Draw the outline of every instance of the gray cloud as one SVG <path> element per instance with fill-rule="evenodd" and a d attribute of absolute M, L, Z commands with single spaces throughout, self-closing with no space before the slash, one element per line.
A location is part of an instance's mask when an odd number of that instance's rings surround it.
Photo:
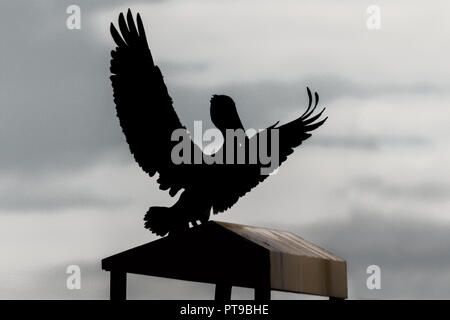
<path fill-rule="evenodd" d="M 68 190 L 56 192 L 50 192 L 46 190 L 25 190 L 14 190 L 10 192 L 3 192 L 0 196 L 0 212 L 4 211 L 16 213 L 35 212 L 37 211 L 47 213 L 60 212 L 65 209 L 96 208 L 108 209 L 109 208 L 116 208 L 123 206 L 128 202 L 123 199 L 111 198 L 110 199 L 95 195 L 89 192 L 78 191 L 76 190 L 70 191 Z"/>
<path fill-rule="evenodd" d="M 353 187 L 358 188 L 366 192 L 369 192 L 373 194 L 377 194 L 383 198 L 390 199 L 395 198 L 407 201 L 420 199 L 424 201 L 430 201 L 434 202 L 441 201 L 448 201 L 450 198 L 450 186 L 444 182 L 430 181 L 421 181 L 415 184 L 401 184 L 384 181 L 377 177 L 367 177 L 353 182 Z"/>
<path fill-rule="evenodd" d="M 377 212 L 363 208 L 358 208 L 346 219 L 337 219 L 331 218 L 327 221 L 299 227 L 290 226 L 286 228 L 327 249 L 348 261 L 349 289 L 350 298 L 417 299 L 449 299 L 450 291 L 444 283 L 450 278 L 450 256 L 448 252 L 448 245 L 450 241 L 450 224 L 430 221 L 426 219 L 426 212 L 423 212 L 423 219 L 409 219 L 399 218 L 397 212 L 390 212 L 390 216 L 382 216 Z M 366 268 L 371 264 L 380 265 L 382 273 L 382 290 L 368 290 L 366 286 Z"/>
<path fill-rule="evenodd" d="M 384 146 L 392 146 L 396 147 L 400 146 L 419 147 L 430 144 L 431 142 L 419 136 L 362 136 L 364 137 L 356 136 L 340 136 L 336 137 L 323 135 L 316 137 L 310 144 L 328 148 L 332 147 L 337 148 L 365 149 L 374 150 Z"/>
<path fill-rule="evenodd" d="M 78 165 L 91 163 L 94 159 L 122 142 L 121 135 L 114 117 L 114 110 L 109 85 L 105 53 L 92 46 L 88 31 L 70 31 L 65 28 L 65 6 L 55 6 L 50 10 L 44 5 L 38 7 L 36 11 L 21 10 L 21 22 L 10 27 L 14 30 L 14 44 L 3 50 L 1 67 L 2 71 L 4 94 L 0 101 L 2 110 L 0 144 L 2 148 L 2 155 L 0 159 L 0 170 L 38 170 L 42 167 L 52 170 L 62 167 L 73 167 Z M 58 16 L 62 26 L 56 27 Z"/>

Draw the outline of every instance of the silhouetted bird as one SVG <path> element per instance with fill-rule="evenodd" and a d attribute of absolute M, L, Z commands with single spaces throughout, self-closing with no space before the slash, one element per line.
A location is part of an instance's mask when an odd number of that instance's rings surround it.
<path fill-rule="evenodd" d="M 129 9 L 126 19 L 121 12 L 118 22 L 120 34 L 112 23 L 110 30 L 117 47 L 111 53 L 111 78 L 118 118 L 130 150 L 140 167 L 151 176 L 159 173 L 158 181 L 160 190 L 168 190 L 172 197 L 183 190 L 177 202 L 171 207 L 151 207 L 145 216 L 145 227 L 160 236 L 189 228 L 189 223 L 195 226 L 199 220 L 202 224 L 209 220 L 211 208 L 214 214 L 224 211 L 233 206 L 239 199 L 269 176 L 261 174 L 261 169 L 270 165 L 259 160 L 250 164 L 249 146 L 256 142 L 258 152 L 263 148 L 259 144 L 265 133 L 268 138 L 272 129 L 278 129 L 279 164 L 285 161 L 295 148 L 312 135 L 309 133 L 323 124 L 327 118 L 317 122 L 324 109 L 320 113 L 313 115 L 318 102 L 318 96 L 315 92 L 315 106 L 311 108 L 312 96 L 308 87 L 309 106 L 302 116 L 286 124 L 277 126 L 278 122 L 274 125 L 259 132 L 251 137 L 245 136 L 244 143 L 236 143 L 235 151 L 243 148 L 247 151 L 245 164 L 187 164 L 175 164 L 171 156 L 172 150 L 180 141 L 171 141 L 172 133 L 177 129 L 186 130 L 180 121 L 174 109 L 160 70 L 154 63 L 147 41 L 142 21 L 138 13 L 136 25 Z M 233 101 L 229 96 L 215 95 L 211 98 L 210 111 L 212 123 L 225 135 L 227 129 L 244 129 Z M 189 157 L 194 160 L 194 154 L 203 152 L 187 135 L 193 152 Z M 275 149 L 269 140 L 266 147 L 270 151 Z M 218 153 L 226 151 L 227 139 Z"/>

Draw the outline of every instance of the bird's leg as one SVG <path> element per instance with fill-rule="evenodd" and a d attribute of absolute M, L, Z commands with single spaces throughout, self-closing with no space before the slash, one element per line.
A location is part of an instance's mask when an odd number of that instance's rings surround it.
<path fill-rule="evenodd" d="M 181 234 L 188 230 L 189 230 L 190 226 L 189 225 L 189 221 L 183 221 L 185 222 L 180 222 L 173 226 L 169 233 L 169 235 L 176 235 Z"/>
<path fill-rule="evenodd" d="M 181 225 L 176 228 L 174 228 L 170 231 L 168 235 L 171 236 L 172 236 L 176 235 L 181 234 L 187 230 L 189 229 L 189 224 L 188 224 L 181 226 Z"/>

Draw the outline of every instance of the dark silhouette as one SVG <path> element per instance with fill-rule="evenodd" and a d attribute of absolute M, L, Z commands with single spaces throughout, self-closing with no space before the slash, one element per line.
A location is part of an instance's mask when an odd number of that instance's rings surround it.
<path fill-rule="evenodd" d="M 111 24 L 111 34 L 117 46 L 111 53 L 111 78 L 118 118 L 134 158 L 144 171 L 152 176 L 159 172 L 158 182 L 161 190 L 168 190 L 172 197 L 183 189 L 178 201 L 171 207 L 151 207 L 145 216 L 145 227 L 162 236 L 170 232 L 177 232 L 189 228 L 189 222 L 196 226 L 198 221 L 202 223 L 209 221 L 211 209 L 215 215 L 232 207 L 239 199 L 269 176 L 261 174 L 261 169 L 271 167 L 259 159 L 251 164 L 249 146 L 256 142 L 257 152 L 261 151 L 260 142 L 265 135 L 270 136 L 271 130 L 277 129 L 279 139 L 278 144 L 279 149 L 278 164 L 283 163 L 298 145 L 311 136 L 310 132 L 322 125 L 326 119 L 317 121 L 325 109 L 313 116 L 313 113 L 320 99 L 315 92 L 315 104 L 312 109 L 312 96 L 308 87 L 309 105 L 303 115 L 289 123 L 277 126 L 278 122 L 251 137 L 245 136 L 245 143 L 238 143 L 235 151 L 244 148 L 246 152 L 245 164 L 187 164 L 174 164 L 171 155 L 172 150 L 180 142 L 170 139 L 175 129 L 186 129 L 181 123 L 174 109 L 160 70 L 154 63 L 147 41 L 141 18 L 138 13 L 136 26 L 129 9 L 126 19 L 121 12 L 118 23 L 120 32 Z M 211 99 L 211 117 L 213 124 L 225 135 L 225 129 L 244 129 L 233 101 L 229 96 L 215 95 Z M 193 163 L 195 154 L 202 154 L 202 150 L 189 139 L 192 152 L 190 157 Z M 275 149 L 269 140 L 266 147 L 270 154 Z M 226 153 L 228 140 L 216 154 L 220 152 Z"/>

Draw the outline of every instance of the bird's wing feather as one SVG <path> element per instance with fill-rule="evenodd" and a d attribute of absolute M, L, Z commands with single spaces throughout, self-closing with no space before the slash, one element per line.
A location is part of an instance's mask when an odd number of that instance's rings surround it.
<path fill-rule="evenodd" d="M 308 87 L 307 89 L 309 100 L 309 105 L 303 115 L 296 119 L 288 123 L 278 126 L 274 125 L 254 135 L 251 139 L 247 140 L 247 144 L 256 143 L 259 151 L 259 140 L 264 135 L 270 137 L 269 130 L 278 129 L 279 157 L 278 167 L 292 154 L 295 148 L 302 144 L 302 142 L 311 136 L 311 132 L 321 126 L 328 118 L 318 121 L 325 109 L 322 109 L 318 114 L 313 114 L 319 102 L 319 96 L 315 92 L 315 104 L 312 109 L 312 95 Z M 267 178 L 277 167 L 272 168 L 267 171 L 262 174 L 261 170 L 264 166 L 268 170 L 269 166 L 265 165 L 258 161 L 257 165 L 247 165 L 240 168 L 236 167 L 232 172 L 223 175 L 223 179 L 228 181 L 222 185 L 228 190 L 222 190 L 222 193 L 227 194 L 227 197 L 221 197 L 220 194 L 214 199 L 213 208 L 213 213 L 218 213 L 226 210 L 235 204 L 240 198 Z M 267 138 L 267 142 L 271 148 L 270 143 L 271 139 Z"/>
<path fill-rule="evenodd" d="M 114 92 L 114 100 L 119 120 L 132 154 L 137 162 L 145 172 L 152 176 L 157 172 L 159 173 L 158 183 L 163 190 L 169 189 L 171 196 L 188 185 L 191 173 L 188 166 L 174 165 L 171 158 L 171 151 L 178 142 L 170 140 L 175 129 L 184 129 L 173 107 L 172 99 L 169 95 L 160 70 L 154 63 L 147 41 L 142 21 L 138 13 L 137 18 L 137 26 L 129 9 L 126 20 L 122 12 L 119 17 L 119 32 L 112 23 L 110 30 L 117 47 L 111 53 L 112 58 L 110 70 L 112 74 L 111 79 Z"/>

